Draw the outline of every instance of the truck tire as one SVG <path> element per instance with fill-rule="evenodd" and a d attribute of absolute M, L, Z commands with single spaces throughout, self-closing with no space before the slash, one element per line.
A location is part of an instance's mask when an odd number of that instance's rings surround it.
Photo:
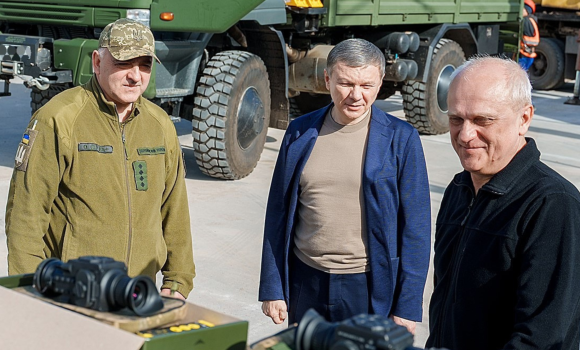
<path fill-rule="evenodd" d="M 192 119 L 193 148 L 197 163 L 202 173 L 212 177 L 226 179 L 240 179 L 250 174 L 256 166 L 264 147 L 270 116 L 270 87 L 266 68 L 262 60 L 256 55 L 241 51 L 225 51 L 215 55 L 206 65 L 196 91 Z"/>
<path fill-rule="evenodd" d="M 407 121 L 415 127 L 420 133 L 433 135 L 447 133 L 449 129 L 447 111 L 447 95 L 449 87 L 451 73 L 465 61 L 465 56 L 464 52 L 459 44 L 452 40 L 446 39 L 440 39 L 433 51 L 426 82 L 414 80 L 407 81 L 402 89 L 403 103 L 404 110 Z"/>
<path fill-rule="evenodd" d="M 289 120 L 291 121 L 294 119 L 299 117 L 304 114 L 300 109 L 294 97 L 290 98 L 289 99 Z"/>
<path fill-rule="evenodd" d="M 31 103 L 30 101 L 31 110 L 31 114 L 33 114 L 39 109 L 43 106 L 51 99 L 59 93 L 71 87 L 69 84 L 54 84 L 49 86 L 49 88 L 45 90 L 40 90 L 36 88 L 32 88 L 30 93 L 31 97 Z"/>
<path fill-rule="evenodd" d="M 540 42 L 536 49 L 537 56 L 529 70 L 529 75 L 533 88 L 537 90 L 546 90 L 557 89 L 563 85 L 565 76 L 564 73 L 565 59 L 563 45 L 557 41 L 560 40 L 553 38 L 541 38 Z"/>

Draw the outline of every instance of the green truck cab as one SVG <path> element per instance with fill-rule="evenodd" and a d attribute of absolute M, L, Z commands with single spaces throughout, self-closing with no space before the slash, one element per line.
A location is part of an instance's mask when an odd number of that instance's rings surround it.
<path fill-rule="evenodd" d="M 503 52 L 499 26 L 518 22 L 522 6 L 521 0 L 495 0 L 483 2 L 476 0 L 399 1 L 391 0 L 199 0 L 191 1 L 169 0 L 0 0 L 0 77 L 5 83 L 0 95 L 9 96 L 9 82 L 16 77 L 22 77 L 31 89 L 31 104 L 33 112 L 60 91 L 86 82 L 92 74 L 90 55 L 97 45 L 100 32 L 110 22 L 125 17 L 140 21 L 151 27 L 156 39 L 156 54 L 163 64 L 157 64 L 145 96 L 161 106 L 175 120 L 186 119 L 192 122 L 193 147 L 197 163 L 203 173 L 216 178 L 239 179 L 249 175 L 257 164 L 264 146 L 268 127 L 285 129 L 293 116 L 322 107 L 330 101 L 323 74 L 327 54 L 336 42 L 355 37 L 369 40 L 384 50 L 388 65 L 379 98 L 386 98 L 399 91 L 407 120 L 423 134 L 440 134 L 448 131 L 446 99 L 450 73 L 469 56 L 479 53 L 497 54 Z"/>

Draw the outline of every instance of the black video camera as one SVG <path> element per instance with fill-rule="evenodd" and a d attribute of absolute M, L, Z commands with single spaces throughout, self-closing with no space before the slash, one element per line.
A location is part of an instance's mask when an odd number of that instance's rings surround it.
<path fill-rule="evenodd" d="M 33 278 L 34 288 L 42 294 L 56 301 L 67 303 L 100 311 L 118 311 L 126 308 L 139 316 L 146 316 L 151 315 L 163 308 L 163 302 L 153 281 L 148 276 L 138 276 L 134 278 L 127 277 L 127 269 L 125 264 L 108 257 L 86 256 L 64 262 L 54 258 L 49 258 L 39 264 Z"/>
<path fill-rule="evenodd" d="M 391 319 L 378 315 L 361 314 L 345 320 L 339 323 L 329 323 L 313 309 L 309 309 L 299 323 L 295 335 L 295 350 L 366 350 L 370 349 L 383 350 L 405 350 L 418 349 L 413 347 L 413 335 L 404 327 L 397 325 Z"/>

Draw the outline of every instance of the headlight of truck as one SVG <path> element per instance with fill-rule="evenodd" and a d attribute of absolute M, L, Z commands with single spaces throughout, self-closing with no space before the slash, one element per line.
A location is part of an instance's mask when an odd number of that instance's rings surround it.
<path fill-rule="evenodd" d="M 36 65 L 43 71 L 44 71 L 48 70 L 51 66 L 51 54 L 49 50 L 45 48 L 38 48 L 36 56 Z"/>
<path fill-rule="evenodd" d="M 150 27 L 150 10 L 136 9 L 131 9 L 127 10 L 127 18 L 130 19 L 137 21 L 143 24 L 148 27 Z"/>

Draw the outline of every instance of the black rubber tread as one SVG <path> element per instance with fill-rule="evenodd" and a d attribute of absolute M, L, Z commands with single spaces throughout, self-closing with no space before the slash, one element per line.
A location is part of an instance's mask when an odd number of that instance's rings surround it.
<path fill-rule="evenodd" d="M 294 97 L 289 99 L 290 105 L 289 115 L 291 120 L 301 116 L 307 113 L 317 110 L 326 106 L 332 101 L 330 94 L 314 94 L 303 92 L 298 95 Z"/>
<path fill-rule="evenodd" d="M 194 102 L 192 121 L 193 148 L 197 163 L 202 173 L 215 178 L 236 180 L 245 177 L 251 173 L 257 164 L 264 147 L 269 122 L 270 110 L 270 95 L 268 73 L 262 60 L 256 55 L 242 51 L 225 51 L 217 54 L 208 62 L 199 81 Z M 264 127 L 260 134 L 253 140 L 251 145 L 244 150 L 239 144 L 237 137 L 237 117 L 238 105 L 243 94 L 248 87 L 253 87 L 259 92 L 264 108 L 265 114 Z"/>
<path fill-rule="evenodd" d="M 565 59 L 563 46 L 559 39 L 551 38 L 541 38 L 540 42 L 536 49 L 537 56 L 534 61 L 528 72 L 533 88 L 537 90 L 548 90 L 560 88 L 564 83 L 565 73 Z"/>
<path fill-rule="evenodd" d="M 31 105 L 31 114 L 33 114 L 39 109 L 47 103 L 51 99 L 59 93 L 66 90 L 72 86 L 69 84 L 51 84 L 47 90 L 40 90 L 32 87 L 30 94 L 31 98 L 30 107 Z"/>
<path fill-rule="evenodd" d="M 290 121 L 304 114 L 299 107 L 294 97 L 290 98 L 289 99 L 289 117 Z"/>
<path fill-rule="evenodd" d="M 440 39 L 436 45 L 433 52 L 429 73 L 426 82 L 415 80 L 410 80 L 405 83 L 402 88 L 403 106 L 407 121 L 415 127 L 420 133 L 434 135 L 449 132 L 448 119 L 446 112 L 441 111 L 438 105 L 436 91 L 438 78 L 441 71 L 446 65 L 450 64 L 456 68 L 465 61 L 465 55 L 460 45 L 454 41 L 449 39 Z"/>

